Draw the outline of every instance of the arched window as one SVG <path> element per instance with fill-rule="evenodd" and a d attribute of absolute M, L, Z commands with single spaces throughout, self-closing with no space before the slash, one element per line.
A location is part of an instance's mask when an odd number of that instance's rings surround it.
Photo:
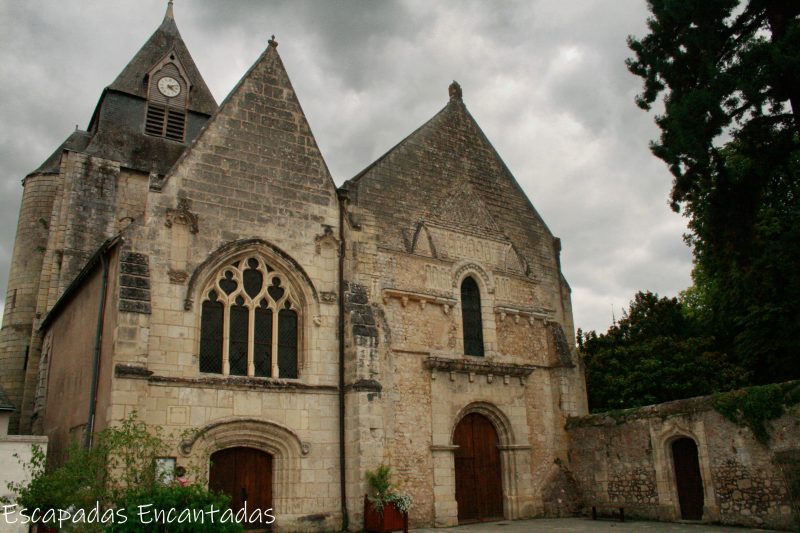
<path fill-rule="evenodd" d="M 482 331 L 481 304 L 479 288 L 473 277 L 466 277 L 461 284 L 461 303 L 462 309 L 464 353 L 467 355 L 480 356 L 484 356 L 484 347 Z"/>
<path fill-rule="evenodd" d="M 284 276 L 274 270 L 260 256 L 250 256 L 231 263 L 221 269 L 203 292 L 199 365 L 201 372 L 244 376 L 298 378 L 298 354 L 299 316 L 298 302 Z"/>

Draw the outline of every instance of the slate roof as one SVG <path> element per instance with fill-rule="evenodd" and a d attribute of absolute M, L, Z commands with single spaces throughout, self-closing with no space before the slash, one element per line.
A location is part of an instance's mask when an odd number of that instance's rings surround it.
<path fill-rule="evenodd" d="M 75 130 L 38 168 L 30 174 L 52 174 L 59 173 L 60 167 L 61 156 L 64 150 L 68 150 L 80 152 L 85 150 L 91 139 L 91 134 L 85 131 Z"/>
<path fill-rule="evenodd" d="M 173 50 L 184 67 L 192 87 L 191 96 L 188 109 L 197 112 L 210 115 L 216 110 L 217 104 L 195 64 L 180 34 L 173 15 L 172 2 L 170 1 L 164 18 L 161 24 L 107 89 L 114 90 L 146 98 L 146 89 L 143 83 L 144 77 L 151 68 Z"/>
<path fill-rule="evenodd" d="M 15 408 L 8 399 L 1 385 L 0 387 L 0 411 L 14 411 Z"/>
<path fill-rule="evenodd" d="M 92 117 L 87 131 L 74 131 L 67 139 L 44 163 L 30 174 L 58 173 L 62 152 L 69 150 L 119 162 L 124 167 L 164 175 L 195 138 L 210 115 L 216 111 L 217 105 L 198 70 L 181 37 L 175 22 L 171 2 L 161 24 L 110 86 L 103 91 Z M 144 134 L 143 125 L 146 107 L 146 96 L 143 81 L 147 72 L 170 52 L 176 52 L 192 85 L 191 97 L 188 107 L 185 142 L 179 142 Z"/>
<path fill-rule="evenodd" d="M 520 186 L 463 103 L 458 85 L 451 86 L 451 100 L 441 111 L 357 175 L 343 184 L 342 188 L 350 191 L 351 201 L 375 214 L 382 246 L 401 251 L 407 248 L 407 235 L 419 221 L 428 221 L 464 231 L 480 234 L 486 237 L 508 239 L 529 262 L 533 261 L 549 270 L 556 268 L 553 236 Z"/>

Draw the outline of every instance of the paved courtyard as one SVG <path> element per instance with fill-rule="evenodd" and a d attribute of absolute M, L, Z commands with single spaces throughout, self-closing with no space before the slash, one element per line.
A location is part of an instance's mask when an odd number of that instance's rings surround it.
<path fill-rule="evenodd" d="M 642 521 L 627 521 L 623 523 L 616 521 L 601 520 L 595 521 L 582 518 L 565 518 L 563 519 L 539 519 L 516 521 L 507 521 L 469 525 L 443 529 L 414 529 L 415 533 L 442 533 L 446 532 L 471 533 L 522 533 L 535 532 L 539 533 L 606 532 L 620 533 L 629 532 L 666 533 L 743 533 L 753 531 L 769 531 L 762 529 L 755 529 L 726 526 L 715 526 L 695 524 Z"/>

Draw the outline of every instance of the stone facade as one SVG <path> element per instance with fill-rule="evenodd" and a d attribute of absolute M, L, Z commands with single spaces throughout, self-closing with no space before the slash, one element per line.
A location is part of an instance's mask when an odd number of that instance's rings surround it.
<path fill-rule="evenodd" d="M 569 288 L 560 271 L 559 245 L 465 107 L 457 83 L 445 108 L 399 145 L 337 191 L 273 41 L 217 109 L 180 38 L 170 7 L 162 25 L 102 97 L 88 132 L 77 132 L 26 182 L 2 340 L 3 385 L 20 412 L 13 431 L 47 434 L 54 462 L 69 443 L 120 421 L 131 413 L 175 436 L 173 455 L 199 482 L 209 481 L 213 453 L 243 446 L 271 456 L 271 499 L 279 531 L 361 528 L 366 471 L 388 463 L 399 486 L 414 498 L 411 525 L 453 525 L 459 521 L 459 491 L 464 489 L 454 432 L 467 415 L 479 416 L 491 425 L 503 517 L 511 519 L 558 513 L 544 499 L 573 490 L 569 476 L 554 463 L 567 460 L 566 418 L 587 413 L 582 367 L 575 357 Z M 222 300 L 226 309 L 257 305 L 278 287 L 270 301 L 296 316 L 296 369 L 274 352 L 269 373 L 258 369 L 252 339 L 244 368 L 227 354 L 219 371 L 203 371 L 204 310 Z M 172 60 L 183 85 L 199 88 L 187 101 L 184 143 L 143 134 L 144 121 L 153 102 L 143 89 L 157 66 Z M 465 355 L 461 287 L 467 277 L 477 283 L 483 356 Z M 244 299 L 250 267 L 269 282 Z M 231 318 L 225 318 L 222 336 L 230 334 Z"/>
<path fill-rule="evenodd" d="M 625 507 L 627 515 L 674 521 L 682 516 L 671 447 L 679 440 L 692 440 L 702 485 L 702 521 L 789 528 L 794 506 L 788 484 L 797 484 L 797 412 L 772 423 L 769 447 L 712 411 L 706 398 L 629 411 L 623 417 L 588 415 L 583 368 L 575 353 L 569 285 L 561 274 L 560 246 L 467 109 L 458 83 L 450 86 L 448 103 L 439 113 L 355 177 L 336 189 L 273 40 L 218 109 L 181 38 L 169 6 L 164 22 L 103 94 L 87 131 L 75 131 L 41 167 L 26 177 L 0 340 L 0 389 L 8 392 L 11 432 L 48 435 L 50 457 L 55 463 L 71 440 L 84 439 L 134 413 L 172 436 L 172 457 L 200 483 L 213 482 L 213 454 L 244 447 L 270 459 L 269 496 L 278 531 L 361 530 L 366 471 L 390 464 L 397 484 L 415 500 L 410 515 L 411 526 L 456 525 L 468 502 L 487 510 L 489 498 L 474 487 L 497 482 L 498 508 L 479 518 L 518 518 L 571 515 L 590 505 Z M 169 116 L 150 113 L 164 102 L 150 82 L 165 64 L 188 92 Z M 233 312 L 247 315 L 245 360 L 237 360 L 231 327 Z M 208 343 L 221 349 L 208 365 Z M 158 136 L 158 116 L 172 117 Z M 218 308 L 220 332 L 208 325 Z M 490 430 L 464 429 L 474 419 Z M 463 295 L 467 278 L 479 294 Z M 477 335 L 482 356 L 470 351 Z"/>
<path fill-rule="evenodd" d="M 556 339 L 572 339 L 571 311 L 567 287 L 559 272 L 556 242 L 462 103 L 458 86 L 452 85 L 450 103 L 431 120 L 343 187 L 348 223 L 345 227 L 345 276 L 348 281 L 346 324 L 352 340 L 346 341 L 346 380 L 379 383 L 379 391 L 350 389 L 347 420 L 357 426 L 369 420 L 369 432 L 352 428 L 348 455 L 363 462 L 355 472 L 374 467 L 379 461 L 394 465 L 402 486 L 417 502 L 410 515 L 411 525 L 449 526 L 458 523 L 453 435 L 456 425 L 469 413 L 479 413 L 491 420 L 498 434 L 502 468 L 503 516 L 511 519 L 543 514 L 542 492 L 548 490 L 549 468 L 557 457 L 566 457 L 565 417 L 587 412 L 582 371 L 575 363 L 573 345 Z M 465 356 L 460 284 L 469 276 L 479 285 L 485 357 Z M 351 476 L 348 486 L 352 507 L 363 490 L 359 476 Z"/>
<path fill-rule="evenodd" d="M 569 467 L 580 487 L 584 507 L 596 505 L 605 508 L 624 507 L 626 516 L 663 520 L 678 520 L 682 516 L 671 443 L 686 437 L 696 443 L 702 484 L 703 502 L 702 521 L 742 526 L 793 529 L 800 520 L 798 494 L 790 488 L 800 474 L 797 444 L 800 440 L 799 410 L 795 407 L 780 418 L 768 423 L 770 439 L 767 444 L 760 443 L 749 429 L 735 425 L 714 410 L 708 396 L 609 414 L 600 414 L 569 419 Z"/>

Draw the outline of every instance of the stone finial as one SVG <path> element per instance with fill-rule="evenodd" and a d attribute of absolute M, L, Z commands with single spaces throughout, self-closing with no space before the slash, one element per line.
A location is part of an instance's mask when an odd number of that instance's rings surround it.
<path fill-rule="evenodd" d="M 455 100 L 462 101 L 462 91 L 461 87 L 458 82 L 454 81 L 449 85 L 449 94 L 450 100 Z"/>
<path fill-rule="evenodd" d="M 165 14 L 164 20 L 174 20 L 173 5 L 173 0 L 169 0 L 168 3 L 167 10 Z"/>
<path fill-rule="evenodd" d="M 269 40 L 268 42 L 270 47 L 277 48 L 278 44 L 278 43 L 275 39 L 275 35 L 273 34 Z"/>

